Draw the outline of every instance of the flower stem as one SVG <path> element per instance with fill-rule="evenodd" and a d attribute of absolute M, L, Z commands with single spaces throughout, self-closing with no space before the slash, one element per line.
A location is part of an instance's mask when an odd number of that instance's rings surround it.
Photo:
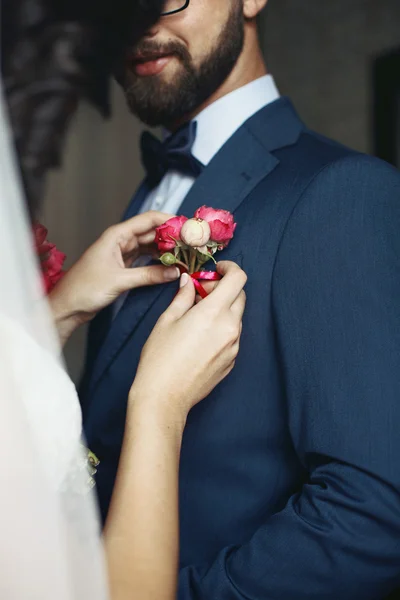
<path fill-rule="evenodd" d="M 190 264 L 189 273 L 192 274 L 195 272 L 195 268 L 197 259 L 197 252 L 194 250 L 191 251 L 191 255 Z"/>
<path fill-rule="evenodd" d="M 183 248 L 181 248 L 181 250 L 184 260 L 188 267 L 189 269 L 189 256 L 187 250 Z"/>
<path fill-rule="evenodd" d="M 177 260 L 175 264 L 178 265 L 182 266 L 184 269 L 188 271 L 189 270 L 188 265 L 183 262 L 179 260 Z"/>

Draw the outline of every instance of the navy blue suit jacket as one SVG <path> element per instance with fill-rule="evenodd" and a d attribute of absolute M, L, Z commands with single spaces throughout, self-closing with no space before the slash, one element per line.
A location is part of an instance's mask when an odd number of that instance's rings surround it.
<path fill-rule="evenodd" d="M 233 211 L 238 224 L 234 240 L 219 257 L 237 261 L 248 274 L 247 302 L 240 353 L 234 370 L 207 399 L 191 410 L 183 441 L 180 478 L 181 557 L 178 600 L 344 600 L 384 598 L 400 582 L 400 174 L 396 169 L 376 159 L 353 152 L 306 129 L 288 99 L 282 98 L 254 115 L 227 142 L 197 180 L 184 202 L 180 213 L 190 216 L 202 203 Z M 101 461 L 97 481 L 101 511 L 106 515 L 115 478 L 123 435 L 127 397 L 142 347 L 160 315 L 176 292 L 176 283 L 133 292 L 107 332 L 107 310 L 95 320 L 90 334 L 86 370 L 81 391 L 87 442 Z M 145 182 L 131 204 L 127 217 L 135 213 L 148 190 Z"/>

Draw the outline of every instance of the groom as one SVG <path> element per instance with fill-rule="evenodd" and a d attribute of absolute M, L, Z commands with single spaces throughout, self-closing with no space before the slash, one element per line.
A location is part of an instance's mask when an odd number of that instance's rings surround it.
<path fill-rule="evenodd" d="M 147 134 L 141 142 L 147 177 L 130 203 L 126 217 L 151 208 L 190 216 L 203 204 L 234 211 L 237 226 L 235 238 L 219 258 L 237 261 L 248 274 L 247 303 L 240 353 L 233 373 L 202 403 L 189 414 L 182 450 L 180 483 L 181 551 L 178 600 L 364 600 L 385 598 L 400 582 L 400 173 L 383 162 L 349 150 L 306 129 L 288 98 L 281 97 L 262 60 L 255 19 L 267 0 L 186 0 L 165 3 L 165 10 L 183 9 L 163 16 L 128 55 L 121 79 L 130 109 L 149 125 L 161 125 L 178 133 L 161 145 Z M 115 478 L 122 441 L 127 397 L 142 348 L 156 321 L 176 292 L 175 284 L 138 290 L 98 317 L 91 330 L 81 396 L 88 444 L 102 461 L 96 478 L 102 514 L 106 516 Z"/>

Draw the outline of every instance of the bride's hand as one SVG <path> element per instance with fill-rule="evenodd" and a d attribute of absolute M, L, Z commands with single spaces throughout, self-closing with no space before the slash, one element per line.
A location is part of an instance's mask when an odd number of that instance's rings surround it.
<path fill-rule="evenodd" d="M 226 261 L 218 263 L 217 270 L 224 277 L 206 299 L 195 305 L 195 289 L 191 279 L 183 275 L 185 283 L 169 307 L 160 318 L 144 347 L 135 379 L 130 392 L 130 400 L 133 405 L 147 406 L 152 410 L 160 410 L 182 423 L 193 406 L 208 395 L 231 371 L 238 353 L 242 324 L 242 317 L 245 306 L 245 295 L 243 288 L 246 282 L 246 274 L 234 263 Z"/>
<path fill-rule="evenodd" d="M 247 275 L 233 262 L 220 262 L 216 268 L 224 276 L 209 296 L 195 305 L 195 287 L 187 274 L 181 276 L 183 285 L 169 307 L 160 318 L 144 347 L 136 376 L 129 395 L 124 439 L 114 491 L 105 531 L 105 545 L 108 562 L 110 589 L 113 598 L 129 598 L 134 589 L 138 598 L 176 598 L 176 575 L 178 568 L 178 546 L 179 462 L 183 431 L 189 410 L 207 395 L 232 369 L 238 352 L 245 298 L 243 290 Z"/>
<path fill-rule="evenodd" d="M 94 317 L 96 313 L 117 299 L 120 294 L 137 287 L 159 284 L 178 279 L 180 273 L 176 267 L 167 268 L 161 265 L 129 268 L 140 254 L 149 254 L 156 249 L 151 246 L 155 237 L 155 228 L 165 222 L 171 216 L 159 212 L 151 211 L 132 218 L 124 222 L 108 228 L 101 236 L 82 256 L 55 287 L 49 296 L 49 301 L 63 343 L 75 328 Z"/>

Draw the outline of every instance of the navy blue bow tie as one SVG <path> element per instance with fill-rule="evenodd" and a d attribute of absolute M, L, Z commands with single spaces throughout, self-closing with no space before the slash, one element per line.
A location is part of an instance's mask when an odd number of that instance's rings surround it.
<path fill-rule="evenodd" d="M 151 184 L 156 187 L 168 170 L 173 169 L 178 171 L 183 174 L 196 177 L 201 173 L 203 166 L 191 153 L 194 142 L 196 137 L 197 123 L 191 121 L 183 126 L 163 142 L 158 139 L 147 131 L 142 134 L 141 143 L 142 161 Z"/>

